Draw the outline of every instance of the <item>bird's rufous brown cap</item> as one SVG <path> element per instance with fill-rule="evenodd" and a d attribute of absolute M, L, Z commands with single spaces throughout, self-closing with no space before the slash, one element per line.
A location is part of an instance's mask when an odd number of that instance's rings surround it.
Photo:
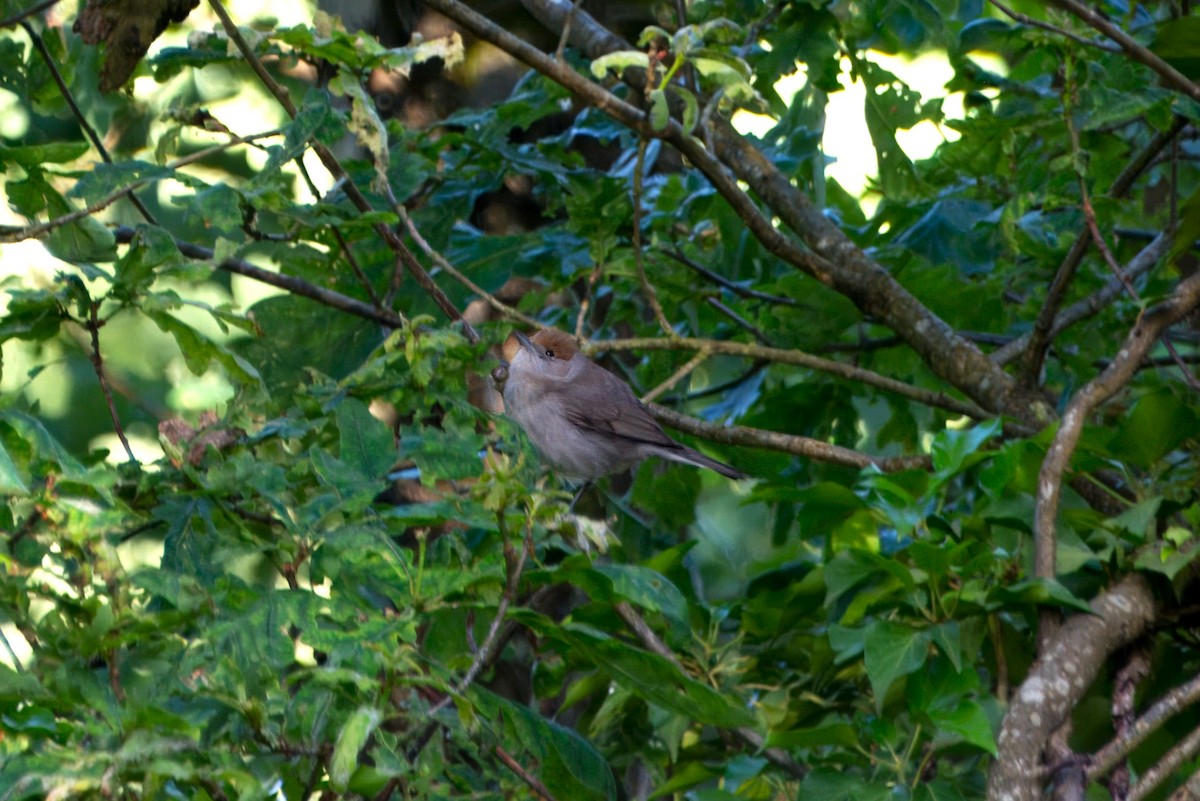
<path fill-rule="evenodd" d="M 578 350 L 574 337 L 556 328 L 544 328 L 529 338 L 539 347 L 553 352 L 554 357 L 565 361 L 571 359 Z M 515 333 L 507 338 L 502 347 L 503 356 L 506 361 L 511 362 L 521 347 L 521 343 Z"/>

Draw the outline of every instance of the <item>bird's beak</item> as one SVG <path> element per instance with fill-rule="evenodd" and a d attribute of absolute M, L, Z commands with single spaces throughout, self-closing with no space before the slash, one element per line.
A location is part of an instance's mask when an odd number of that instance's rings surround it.
<path fill-rule="evenodd" d="M 513 331 L 514 334 L 521 345 L 523 347 L 527 349 L 532 353 L 536 353 L 537 348 L 530 338 L 520 331 Z"/>

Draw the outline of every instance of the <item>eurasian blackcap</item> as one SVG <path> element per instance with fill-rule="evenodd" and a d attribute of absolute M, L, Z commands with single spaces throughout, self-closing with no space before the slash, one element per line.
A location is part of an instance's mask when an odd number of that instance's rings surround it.
<path fill-rule="evenodd" d="M 747 475 L 669 438 L 627 384 L 580 353 L 572 337 L 559 330 L 547 327 L 530 337 L 516 331 L 503 344 L 503 354 L 508 363 L 503 392 L 506 413 L 522 427 L 546 464 L 565 478 L 590 480 L 631 467 L 650 455 L 710 469 L 735 480 Z"/>

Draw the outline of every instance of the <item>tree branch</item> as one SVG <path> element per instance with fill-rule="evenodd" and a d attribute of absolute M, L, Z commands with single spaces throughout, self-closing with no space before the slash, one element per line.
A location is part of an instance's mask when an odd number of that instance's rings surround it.
<path fill-rule="evenodd" d="M 434 282 L 424 268 L 396 233 L 384 222 L 376 222 L 373 227 L 421 287 L 448 318 L 462 325 L 464 334 L 470 343 L 477 343 L 480 338 L 477 331 L 463 318 L 461 313 Z M 297 110 L 286 90 L 273 79 L 232 20 L 220 0 L 209 0 L 209 4 L 220 20 L 224 29 L 265 87 L 276 99 L 292 119 L 296 118 Z M 324 166 L 341 186 L 347 197 L 359 211 L 365 214 L 373 211 L 371 204 L 349 177 L 338 160 L 326 146 L 315 140 L 310 140 L 310 145 Z"/>
<path fill-rule="evenodd" d="M 656 404 L 648 404 L 647 408 L 660 423 L 671 428 L 721 444 L 760 448 L 792 454 L 819 461 L 859 469 L 873 466 L 885 472 L 896 472 L 909 469 L 932 470 L 932 460 L 927 456 L 878 457 L 869 455 L 807 437 L 739 426 L 724 426 L 704 422 Z"/>
<path fill-rule="evenodd" d="M 990 411 L 1003 410 L 1020 419 L 1031 420 L 1052 415 L 1040 398 L 1020 392 L 1015 381 L 922 304 L 852 242 L 758 150 L 722 119 L 713 119 L 710 132 L 716 155 L 672 120 L 664 131 L 655 131 L 645 113 L 533 47 L 456 0 L 429 0 L 427 5 L 556 82 L 639 135 L 665 138 L 704 174 L 767 251 L 846 296 L 868 316 L 894 329 L 917 351 L 933 371 Z M 570 39 L 590 57 L 628 47 L 580 8 L 573 17 Z M 524 0 L 524 6 L 552 30 L 561 30 L 569 6 L 544 0 Z M 806 250 L 782 232 L 737 183 L 743 180 L 789 228 L 799 233 L 810 250 Z M 632 69 L 625 72 L 627 78 L 637 78 Z"/>
<path fill-rule="evenodd" d="M 1156 763 L 1146 771 L 1130 791 L 1127 801 L 1142 801 L 1183 764 L 1200 752 L 1200 727 L 1197 727 L 1171 749 Z"/>
<path fill-rule="evenodd" d="M 270 271 L 239 259 L 225 259 L 216 267 L 318 302 L 329 307 L 393 328 L 398 328 L 406 324 L 404 316 L 385 308 L 378 308 L 343 294 L 316 286 L 300 278 Z M 214 256 L 214 249 L 175 238 L 175 245 L 181 254 L 190 258 L 201 260 L 211 260 Z M 128 243 L 136 233 L 136 229 L 121 225 L 113 230 L 118 243 Z"/>
<path fill-rule="evenodd" d="M 1166 85 L 1189 96 L 1194 100 L 1200 101 L 1200 86 L 1189 79 L 1161 58 L 1138 42 L 1099 13 L 1075 0 L 1050 0 L 1056 5 L 1075 16 L 1114 41 L 1133 59 L 1147 66 L 1158 74 Z"/>
<path fill-rule="evenodd" d="M 89 357 L 99 382 L 116 433 L 128 457 L 129 462 L 136 464 L 137 460 L 126 436 L 116 409 L 112 392 L 104 369 L 99 340 L 99 329 L 104 323 L 98 317 L 99 302 L 92 301 L 89 305 L 89 315 L 83 326 L 90 332 L 91 350 Z"/>
<path fill-rule="evenodd" d="M 1113 278 L 1103 288 L 1073 304 L 1056 316 L 1048 336 L 1051 341 L 1064 330 L 1084 319 L 1093 316 L 1121 294 L 1125 281 L 1131 281 L 1149 271 L 1164 256 L 1169 252 L 1174 239 L 1174 231 L 1164 231 L 1129 261 L 1123 272 L 1124 279 Z M 1019 357 L 1029 346 L 1031 335 L 1025 334 L 992 351 L 991 358 L 997 365 L 1004 365 Z M 1089 233 L 1085 232 L 1080 235 L 1087 238 Z"/>
<path fill-rule="evenodd" d="M 1200 676 L 1196 676 L 1184 684 L 1174 688 L 1156 702 L 1124 732 L 1093 755 L 1087 771 L 1087 779 L 1094 782 L 1105 776 L 1119 763 L 1125 759 L 1168 720 L 1188 707 L 1200 702 Z"/>
<path fill-rule="evenodd" d="M 865 369 L 808 354 L 797 350 L 775 348 L 732 341 L 689 338 L 670 339 L 664 338 L 632 338 L 617 340 L 592 340 L 582 344 L 582 349 L 589 355 L 598 352 L 634 350 L 685 350 L 741 356 L 752 359 L 803 367 L 831 374 L 850 381 L 855 381 L 935 407 L 981 420 L 990 417 L 986 412 L 973 404 L 958 400 L 943 393 L 925 390 Z"/>
<path fill-rule="evenodd" d="M 1063 415 L 1059 429 L 1043 461 L 1038 477 L 1034 522 L 1035 557 L 1034 574 L 1048 580 L 1056 577 L 1055 559 L 1057 514 L 1063 478 L 1085 422 L 1095 409 L 1123 387 L 1136 372 L 1148 350 L 1167 328 L 1180 320 L 1200 304 L 1200 272 L 1179 283 L 1169 299 L 1142 314 L 1108 368 L 1087 384 L 1072 398 Z"/>
<path fill-rule="evenodd" d="M 162 176 L 156 175 L 137 179 L 84 208 L 73 211 L 42 223 L 24 227 L 0 231 L 0 244 L 17 242 L 40 237 L 59 227 L 75 222 L 98 212 L 138 189 L 157 180 L 161 180 Z M 240 144 L 248 143 L 258 139 L 279 135 L 281 131 L 273 130 L 244 137 L 235 137 L 227 142 L 200 150 L 178 159 L 166 165 L 166 169 L 173 171 Z"/>
<path fill-rule="evenodd" d="M 1041 768 L 1041 757 L 1052 733 L 1066 721 L 1074 707 L 1084 695 L 1111 653 L 1141 636 L 1155 617 L 1154 600 L 1148 582 L 1139 574 L 1133 572 L 1091 602 L 1092 614 L 1078 614 L 1069 619 L 1058 630 L 1013 697 L 997 740 L 998 755 L 988 776 L 988 801 L 1040 801 L 1044 773 Z"/>

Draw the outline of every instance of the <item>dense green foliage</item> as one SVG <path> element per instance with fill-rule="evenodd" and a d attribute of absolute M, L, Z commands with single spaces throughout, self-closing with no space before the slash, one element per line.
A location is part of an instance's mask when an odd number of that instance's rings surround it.
<path fill-rule="evenodd" d="M 1090 408 L 1053 518 L 1057 559 L 1048 576 L 1035 565 L 1038 480 L 1064 408 L 1110 364 L 1137 321 L 1191 276 L 1200 205 L 1194 141 L 1200 96 L 1167 84 L 1066 13 L 1022 9 L 1080 37 L 1018 23 L 979 2 L 757 3 L 691 3 L 691 27 L 663 15 L 640 48 L 598 56 L 565 48 L 573 72 L 648 110 L 642 134 L 572 96 L 559 80 L 530 72 L 506 98 L 423 127 L 381 118 L 362 86 L 369 72 L 455 58 L 454 40 L 390 50 L 319 15 L 313 25 L 256 25 L 248 45 L 295 99 L 294 118 L 278 108 L 206 6 L 189 18 L 191 38 L 151 52 L 129 93 L 98 93 L 98 48 L 37 17 L 0 32 L 0 84 L 29 125 L 0 142 L 4 194 L 17 217 L 0 242 L 39 239 L 59 261 L 56 271 L 29 271 L 6 249 L 0 456 L 0 801 L 40 798 L 648 798 L 982 799 L 1008 705 L 1038 654 L 1038 627 L 1090 614 L 1088 603 L 1127 573 L 1147 575 L 1159 608 L 1149 630 L 1116 655 L 1095 654 L 1101 677 L 1073 702 L 1072 751 L 1091 755 L 1114 736 L 1115 677 L 1134 653 L 1153 667 L 1134 681 L 1139 708 L 1200 673 L 1195 637 L 1200 421 L 1192 369 L 1199 339 L 1185 319 L 1105 407 Z M 582 332 L 593 355 L 645 393 L 670 378 L 698 350 L 707 354 L 658 401 L 706 421 L 743 427 L 715 440 L 677 435 L 754 476 L 740 483 L 676 464 L 641 464 L 626 495 L 609 488 L 604 524 L 568 513 L 570 494 L 543 472 L 511 423 L 468 403 L 494 364 L 494 346 L 524 324 L 498 313 L 470 328 L 446 317 L 480 296 L 498 293 L 537 323 Z M 974 339 L 1017 388 L 998 401 L 990 379 L 921 344 L 932 326 L 886 324 L 887 291 L 816 280 L 766 241 L 671 136 L 717 150 L 705 126 L 741 107 L 772 117 L 772 129 L 747 141 L 857 247 L 892 276 L 961 343 Z M 825 174 L 822 126 L 840 74 L 867 86 L 864 114 L 879 166 L 868 207 Z M 1035 354 L 1023 346 L 1040 315 L 1094 296 L 1114 280 L 1102 250 L 1089 244 L 1062 300 L 1047 291 L 1092 218 L 1117 264 L 1148 263 Z M 1186 73 L 1200 58 L 1197 18 L 1114 4 L 1111 16 Z M 945 53 L 966 111 L 954 119 L 874 61 L 871 54 Z M 537 225 L 486 230 L 478 209 L 528 179 Z M 1173 717 L 1131 754 L 1135 779 L 1195 725 Z M 779 229 L 834 262 L 773 198 L 752 184 L 745 195 Z M 910 160 L 895 135 L 926 120 L 951 134 L 927 160 Z M 419 467 L 422 490 L 398 504 L 378 497 L 397 466 Z M 620 85 L 618 71 L 656 66 L 682 91 Z M 311 152 L 359 139 L 339 184 Z M 256 96 L 263 128 L 208 109 Z M 109 164 L 88 140 L 49 64 L 112 153 Z M 443 294 L 441 303 L 387 233 L 394 230 Z M 1195 752 L 1168 772 L 1160 796 L 1198 769 Z M 775 89 L 800 64 L 808 79 L 793 100 Z M 745 353 L 691 347 L 679 338 L 746 343 Z M 840 447 L 839 456 L 796 456 L 805 440 Z M 141 455 L 157 443 L 164 455 L 128 459 L 113 418 Z M 255 280 L 277 283 L 275 295 L 246 289 Z M 781 435 L 765 448 L 745 428 Z"/>

